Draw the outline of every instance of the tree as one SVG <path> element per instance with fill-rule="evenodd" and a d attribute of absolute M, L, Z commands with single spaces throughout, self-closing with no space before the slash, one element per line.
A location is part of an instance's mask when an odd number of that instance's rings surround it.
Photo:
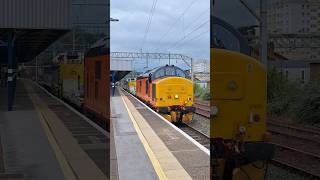
<path fill-rule="evenodd" d="M 297 84 L 292 82 L 289 82 L 284 75 L 280 72 L 274 67 L 270 67 L 268 71 L 267 88 L 268 113 L 269 115 L 274 116 L 284 116 L 282 115 L 290 116 L 293 114 L 292 111 L 296 105 L 297 104 L 298 96 L 301 91 L 301 90 Z"/>

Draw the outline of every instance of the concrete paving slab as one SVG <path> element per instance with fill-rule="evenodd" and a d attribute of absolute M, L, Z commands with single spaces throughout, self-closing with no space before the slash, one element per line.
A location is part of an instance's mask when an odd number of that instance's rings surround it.
<path fill-rule="evenodd" d="M 199 179 L 203 180 L 210 179 L 210 158 L 208 155 L 180 133 L 170 126 L 165 122 L 154 114 L 154 113 L 149 110 L 145 108 L 137 108 L 139 112 L 152 128 L 166 146 L 183 167 L 192 178 L 193 179 Z M 134 98 L 127 94 L 127 96 L 135 107 L 140 107 L 142 104 Z M 161 154 L 161 152 L 154 152 L 157 154 L 162 156 L 160 157 L 165 157 L 165 154 Z"/>
<path fill-rule="evenodd" d="M 65 179 L 63 174 L 52 150 L 45 134 L 38 119 L 38 117 L 35 111 L 15 111 L 13 112 L 4 112 L 3 114 L 4 118 L 0 120 L 0 123 L 2 135 L 1 136 L 3 141 L 5 160 L 6 172 L 11 172 L 20 173 L 24 174 L 25 179 L 41 180 L 45 179 L 48 180 Z"/>
<path fill-rule="evenodd" d="M 158 177 L 138 136 L 131 121 L 123 103 L 121 96 L 120 97 L 117 91 L 116 96 L 111 97 L 111 114 L 113 125 L 114 147 L 116 150 L 116 154 L 118 174 L 118 178 L 121 180 L 125 180 L 140 179 L 151 180 L 158 179 Z"/>

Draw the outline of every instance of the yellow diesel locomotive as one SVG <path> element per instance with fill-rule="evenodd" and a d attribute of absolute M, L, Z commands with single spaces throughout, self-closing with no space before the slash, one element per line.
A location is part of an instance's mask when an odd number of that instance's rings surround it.
<path fill-rule="evenodd" d="M 156 68 L 145 73 L 138 77 L 136 81 L 136 96 L 142 100 L 148 105 L 154 109 L 168 120 L 171 122 L 179 122 L 184 123 L 192 120 L 192 116 L 195 109 L 193 106 L 193 83 L 189 78 L 186 72 L 176 66 L 170 65 L 160 67 Z"/>
<path fill-rule="evenodd" d="M 267 161 L 273 157 L 273 146 L 267 143 L 268 139 L 266 128 L 267 81 L 266 70 L 263 64 L 249 56 L 249 48 L 244 38 L 231 26 L 225 22 L 215 17 L 211 17 L 211 50 L 210 54 L 211 64 L 211 111 L 210 130 L 212 179 L 221 180 L 247 180 L 249 179 L 260 180 L 264 179 L 267 167 Z"/>
<path fill-rule="evenodd" d="M 47 67 L 41 68 L 39 74 L 40 77 L 38 82 L 60 98 L 65 100 L 81 108 L 83 101 L 84 88 L 83 90 L 84 79 L 83 77 L 84 71 L 84 66 L 82 62 L 81 55 L 79 54 L 74 55 L 74 54 L 71 55 L 67 53 L 61 53 L 52 61 L 57 64 Z"/>
<path fill-rule="evenodd" d="M 135 78 L 131 78 L 126 80 L 125 84 L 123 84 L 124 88 L 129 92 L 134 95 L 136 95 L 136 80 Z"/>

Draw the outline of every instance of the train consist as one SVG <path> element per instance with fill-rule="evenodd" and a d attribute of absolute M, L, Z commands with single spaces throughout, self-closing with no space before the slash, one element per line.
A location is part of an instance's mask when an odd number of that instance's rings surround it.
<path fill-rule="evenodd" d="M 96 118 L 97 123 L 109 130 L 110 126 L 110 113 L 109 90 L 110 80 L 109 76 L 110 72 L 109 48 L 107 46 L 107 37 L 95 43 L 86 53 L 84 57 L 81 54 L 69 53 L 60 54 L 52 61 L 56 64 L 41 68 L 39 74 L 39 83 L 60 98 L 71 104 L 88 115 Z"/>
<path fill-rule="evenodd" d="M 89 51 L 88 50 L 85 57 L 84 68 L 84 96 L 83 109 L 85 113 L 93 114 L 94 116 L 102 122 L 104 122 L 103 126 L 105 126 L 109 131 L 110 127 L 110 99 L 109 101 L 110 93 L 110 50 L 108 46 L 109 38 L 104 38 L 94 44 Z"/>
<path fill-rule="evenodd" d="M 39 69 L 39 83 L 48 89 L 53 93 L 58 96 L 64 99 L 69 101 L 69 102 L 78 106 L 82 106 L 83 94 L 83 87 L 84 83 L 83 78 L 84 67 L 82 63 L 84 57 L 79 53 L 62 53 L 53 58 L 54 65 L 46 66 Z"/>
<path fill-rule="evenodd" d="M 249 48 L 246 42 L 234 28 L 225 22 L 212 16 L 211 19 L 211 50 L 210 54 L 211 62 L 211 118 L 210 125 L 211 157 L 211 166 L 213 179 L 224 180 L 241 180 L 249 179 L 262 180 L 265 176 L 267 165 L 267 161 L 271 159 L 273 155 L 273 146 L 268 143 L 268 135 L 266 129 L 266 113 L 267 95 L 266 70 L 264 65 L 249 56 Z"/>
<path fill-rule="evenodd" d="M 126 79 L 125 83 L 122 85 L 124 89 L 131 93 L 131 94 L 136 95 L 136 78 L 128 78 L 130 79 Z"/>
<path fill-rule="evenodd" d="M 181 69 L 175 66 L 171 65 L 172 66 L 167 65 L 150 70 L 134 79 L 130 79 L 126 82 L 125 89 L 140 99 L 148 105 L 154 109 L 160 114 L 165 117 L 168 121 L 178 123 L 184 123 L 188 122 L 192 120 L 193 112 L 196 110 L 193 106 L 193 83 L 189 78 L 187 73 Z"/>

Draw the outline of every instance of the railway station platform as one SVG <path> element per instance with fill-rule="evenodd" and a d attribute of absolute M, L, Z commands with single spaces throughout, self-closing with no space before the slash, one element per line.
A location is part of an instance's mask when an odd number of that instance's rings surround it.
<path fill-rule="evenodd" d="M 111 99 L 111 116 L 112 126 L 111 135 L 114 142 L 111 148 L 112 156 L 111 166 L 116 165 L 116 169 L 111 172 L 114 176 L 120 179 L 179 179 L 183 180 L 192 179 L 210 179 L 210 160 L 209 149 L 199 144 L 189 136 L 167 121 L 161 116 L 157 114 L 133 96 L 119 88 Z"/>
<path fill-rule="evenodd" d="M 68 179 L 72 180 L 81 179 L 86 180 L 90 179 L 101 180 L 109 179 L 110 174 L 109 155 L 109 133 L 93 123 L 84 116 L 60 100 L 49 94 L 42 88 L 32 81 L 24 79 L 19 79 L 17 83 L 15 104 L 12 111 L 8 112 L 6 104 L 6 88 L 0 88 L 0 137 L 1 141 L 0 146 L 0 179 L 7 179 L 58 180 Z"/>

